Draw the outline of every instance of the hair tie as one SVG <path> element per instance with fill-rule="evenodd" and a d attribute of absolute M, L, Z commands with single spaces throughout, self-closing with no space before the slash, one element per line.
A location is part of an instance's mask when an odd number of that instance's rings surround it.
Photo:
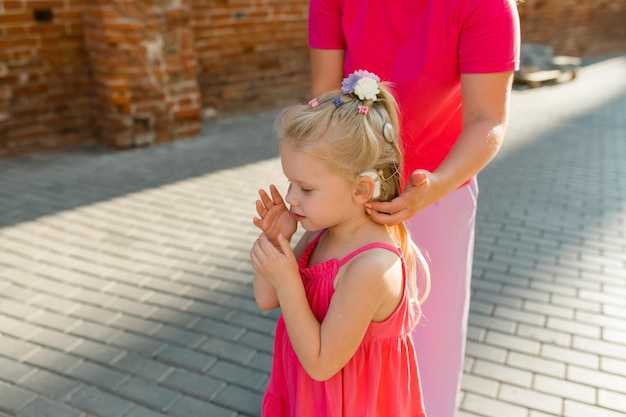
<path fill-rule="evenodd" d="M 317 98 L 313 98 L 307 103 L 313 108 L 318 107 L 319 103 Z"/>
<path fill-rule="evenodd" d="M 360 114 L 367 115 L 369 109 L 367 105 L 359 105 L 358 107 L 358 111 Z"/>
<path fill-rule="evenodd" d="M 344 104 L 340 97 L 335 97 L 333 100 L 334 105 L 338 108 L 342 106 Z"/>

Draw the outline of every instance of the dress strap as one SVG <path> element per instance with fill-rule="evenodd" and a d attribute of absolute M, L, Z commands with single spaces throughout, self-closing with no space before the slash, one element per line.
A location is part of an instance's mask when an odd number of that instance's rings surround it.
<path fill-rule="evenodd" d="M 338 261 L 339 268 L 349 261 L 357 255 L 361 253 L 370 249 L 379 248 L 388 250 L 395 253 L 402 259 L 402 254 L 399 248 L 385 243 L 379 242 L 374 242 L 357 249 Z"/>

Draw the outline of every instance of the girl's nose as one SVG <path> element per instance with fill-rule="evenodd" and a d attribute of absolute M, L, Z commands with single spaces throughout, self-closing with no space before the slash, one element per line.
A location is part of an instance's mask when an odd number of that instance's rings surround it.
<path fill-rule="evenodd" d="M 285 196 L 285 201 L 291 206 L 297 205 L 296 204 L 296 199 L 294 198 L 294 194 L 292 189 L 292 185 L 289 185 L 287 192 Z"/>

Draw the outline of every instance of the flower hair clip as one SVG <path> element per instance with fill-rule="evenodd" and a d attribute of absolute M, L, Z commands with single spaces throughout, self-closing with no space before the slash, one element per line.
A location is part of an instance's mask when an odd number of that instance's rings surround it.
<path fill-rule="evenodd" d="M 366 105 L 359 105 L 358 108 L 359 113 L 365 115 L 369 114 L 368 113 L 369 107 Z"/>
<path fill-rule="evenodd" d="M 342 106 L 344 104 L 340 97 L 336 97 L 332 100 L 337 109 L 338 108 Z"/>
<path fill-rule="evenodd" d="M 379 98 L 377 96 L 380 92 L 379 88 L 380 78 L 374 73 L 364 70 L 357 70 L 342 80 L 342 92 L 347 95 L 352 94 L 356 96 L 361 100 L 371 100 L 375 101 Z"/>
<path fill-rule="evenodd" d="M 307 103 L 313 108 L 318 107 L 319 103 L 317 98 L 313 98 Z"/>

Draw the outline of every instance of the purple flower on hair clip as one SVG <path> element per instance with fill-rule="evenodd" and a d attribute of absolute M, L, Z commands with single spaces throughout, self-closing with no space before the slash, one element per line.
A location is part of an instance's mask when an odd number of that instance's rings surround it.
<path fill-rule="evenodd" d="M 307 103 L 313 108 L 318 107 L 319 103 L 317 98 L 313 98 Z"/>
<path fill-rule="evenodd" d="M 357 70 L 342 80 L 342 92 L 345 94 L 354 94 L 359 97 L 360 100 L 377 100 L 377 94 L 380 93 L 378 86 L 380 82 L 380 78 L 374 73 L 364 70 Z"/>

